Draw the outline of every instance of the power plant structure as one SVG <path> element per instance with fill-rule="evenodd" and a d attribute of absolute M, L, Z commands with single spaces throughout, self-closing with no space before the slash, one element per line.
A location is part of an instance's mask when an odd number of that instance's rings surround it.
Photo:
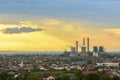
<path fill-rule="evenodd" d="M 76 47 L 71 46 L 71 52 L 74 53 L 76 52 Z"/>
<path fill-rule="evenodd" d="M 103 46 L 99 46 L 99 52 L 102 52 L 100 53 L 104 52 L 104 47 Z"/>
<path fill-rule="evenodd" d="M 84 52 L 85 54 L 86 50 L 85 42 L 85 38 L 83 38 L 83 45 L 81 47 L 81 52 Z"/>
<path fill-rule="evenodd" d="M 77 57 L 78 55 L 78 49 L 79 45 L 77 40 L 76 42 L 76 46 L 75 47 L 71 46 L 71 52 L 70 56 L 73 57 Z"/>
<path fill-rule="evenodd" d="M 77 40 L 76 43 L 76 53 L 78 53 L 78 45 L 79 45 Z"/>
<path fill-rule="evenodd" d="M 89 52 L 90 44 L 89 38 L 87 38 L 87 52 Z"/>
<path fill-rule="evenodd" d="M 98 52 L 98 46 L 93 46 L 93 52 Z"/>
<path fill-rule="evenodd" d="M 72 45 L 71 49 L 70 56 L 73 57 L 79 54 L 81 56 L 88 56 L 88 52 L 90 52 L 89 47 L 90 49 L 90 42 L 89 38 L 86 39 L 87 41 L 86 43 L 85 39 L 86 38 L 83 38 L 83 42 L 81 48 L 81 52 L 79 52 L 79 42 L 77 40 L 74 48 Z"/>
<path fill-rule="evenodd" d="M 83 44 L 85 47 L 85 38 L 83 38 Z"/>
<path fill-rule="evenodd" d="M 76 51 L 77 48 L 72 46 L 71 47 L 70 57 L 77 57 L 78 55 L 78 53 Z"/>
<path fill-rule="evenodd" d="M 100 52 L 98 53 L 104 52 L 104 47 L 103 46 L 99 46 L 98 48 L 98 46 L 94 46 L 93 48 L 93 52 Z"/>
<path fill-rule="evenodd" d="M 104 53 L 104 47 L 103 46 L 99 46 L 98 48 L 98 46 L 94 46 L 93 49 L 93 56 L 95 57 L 99 57 L 99 54 Z"/>
<path fill-rule="evenodd" d="M 89 47 L 90 49 L 90 42 L 89 38 L 85 39 L 84 37 L 83 39 L 83 46 L 82 44 L 81 49 L 80 56 L 85 57 L 89 56 L 88 52 L 89 53 L 90 52 Z"/>
<path fill-rule="evenodd" d="M 84 37 L 83 39 L 82 43 L 83 42 L 81 46 L 80 45 L 81 51 L 79 51 L 79 42 L 77 41 L 75 42 L 75 46 L 71 46 L 70 48 L 71 48 L 70 52 L 66 52 L 65 50 L 65 53 L 69 53 L 69 56 L 72 57 L 77 57 L 78 55 L 82 57 L 95 56 L 93 55 L 98 56 L 98 53 L 100 53 L 104 52 L 104 47 L 102 46 L 97 47 L 99 46 L 93 46 L 93 50 L 91 53 L 90 48 L 90 38 L 88 37 L 85 39 Z"/>
<path fill-rule="evenodd" d="M 98 46 L 93 46 L 93 55 L 94 57 L 98 57 Z"/>
<path fill-rule="evenodd" d="M 86 50 L 86 46 L 82 45 L 84 46 L 81 46 L 81 52 L 84 52 L 85 54 Z"/>

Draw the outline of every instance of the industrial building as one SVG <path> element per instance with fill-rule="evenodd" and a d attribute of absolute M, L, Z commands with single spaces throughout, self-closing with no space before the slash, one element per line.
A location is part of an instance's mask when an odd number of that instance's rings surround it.
<path fill-rule="evenodd" d="M 71 46 L 71 50 L 70 57 L 74 57 L 78 56 L 78 53 L 76 51 L 76 47 Z"/>
<path fill-rule="evenodd" d="M 98 46 L 93 46 L 93 52 L 98 52 Z"/>
<path fill-rule="evenodd" d="M 99 46 L 99 52 L 104 52 L 104 47 L 103 46 Z"/>
<path fill-rule="evenodd" d="M 85 53 L 86 51 L 85 40 L 85 38 L 83 38 L 83 45 L 81 47 L 81 52 Z"/>
<path fill-rule="evenodd" d="M 90 56 L 93 57 L 91 56 L 99 57 L 99 53 L 103 53 L 104 51 L 104 47 L 102 46 L 93 46 L 93 50 L 91 53 L 90 48 L 90 38 L 89 37 L 85 38 L 87 39 L 83 38 L 83 42 L 81 46 L 80 45 L 81 51 L 79 51 L 79 42 L 77 41 L 76 40 L 75 45 L 70 47 L 71 48 L 70 52 L 69 52 L 69 56 L 73 57 L 78 56 L 78 55 L 82 57 L 86 57 Z M 68 53 L 68 52 L 65 51 L 65 53 Z"/>

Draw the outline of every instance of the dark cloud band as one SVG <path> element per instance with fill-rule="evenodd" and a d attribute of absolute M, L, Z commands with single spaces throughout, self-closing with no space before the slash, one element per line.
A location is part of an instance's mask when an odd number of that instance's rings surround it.
<path fill-rule="evenodd" d="M 1 32 L 4 33 L 9 34 L 13 34 L 26 33 L 39 31 L 42 31 L 42 29 L 38 28 L 38 29 L 27 27 L 23 27 L 19 28 L 17 27 L 12 27 L 14 28 L 10 28 L 2 29 Z"/>

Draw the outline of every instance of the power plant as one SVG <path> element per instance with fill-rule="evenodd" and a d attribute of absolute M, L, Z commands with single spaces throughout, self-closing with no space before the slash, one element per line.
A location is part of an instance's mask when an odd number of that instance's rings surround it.
<path fill-rule="evenodd" d="M 88 37 L 87 40 L 87 45 L 85 45 L 85 38 L 83 38 L 83 45 L 81 47 L 81 52 L 85 52 L 89 52 L 90 45 L 90 41 Z M 87 51 L 86 50 L 87 48 Z"/>
<path fill-rule="evenodd" d="M 82 45 L 84 46 L 81 46 L 81 52 L 86 52 L 86 46 Z"/>
<path fill-rule="evenodd" d="M 89 52 L 90 44 L 89 38 L 87 38 L 87 52 Z"/>
<path fill-rule="evenodd" d="M 79 45 L 77 40 L 76 43 L 76 53 L 78 53 L 78 45 Z"/>
<path fill-rule="evenodd" d="M 91 56 L 98 55 L 98 53 L 100 53 L 104 52 L 104 47 L 102 46 L 97 47 L 99 46 L 93 46 L 93 50 L 91 53 L 90 48 L 90 38 L 88 37 L 85 39 L 84 37 L 83 39 L 82 43 L 83 42 L 81 46 L 80 45 L 81 50 L 79 53 L 79 42 L 77 41 L 75 42 L 75 46 L 71 46 L 71 50 L 72 51 L 68 52 L 70 55 L 68 56 L 73 57 L 77 57 L 78 55 L 82 57 Z M 67 53 L 66 51 L 64 52 Z"/>
<path fill-rule="evenodd" d="M 89 38 L 85 39 L 84 37 L 83 40 L 83 46 L 82 44 L 81 49 L 80 56 L 84 57 L 89 56 L 89 52 L 91 52 L 89 50 L 90 46 L 90 42 Z"/>
<path fill-rule="evenodd" d="M 83 38 L 83 44 L 85 47 L 85 38 Z"/>
<path fill-rule="evenodd" d="M 103 46 L 99 46 L 99 52 L 104 52 L 104 47 Z"/>
<path fill-rule="evenodd" d="M 93 52 L 98 52 L 98 46 L 93 46 Z"/>
<path fill-rule="evenodd" d="M 99 46 L 98 48 L 98 46 L 94 46 L 93 48 L 93 52 L 101 52 L 99 53 L 104 52 L 104 47 L 103 46 Z"/>
<path fill-rule="evenodd" d="M 86 51 L 85 40 L 85 38 L 83 38 L 83 45 L 81 47 L 81 52 L 85 53 Z"/>
<path fill-rule="evenodd" d="M 87 39 L 83 38 L 83 39 L 82 43 L 83 41 L 81 48 L 81 52 L 79 52 L 79 43 L 80 42 L 76 41 L 76 44 L 74 48 L 72 45 L 70 54 L 71 58 L 73 56 L 75 56 L 79 54 L 82 56 L 88 56 L 89 51 L 90 53 L 89 47 L 90 49 L 90 41 L 88 37 Z"/>
<path fill-rule="evenodd" d="M 76 51 L 76 47 L 72 47 L 71 45 L 71 53 L 75 53 Z"/>
<path fill-rule="evenodd" d="M 71 51 L 70 56 L 73 57 L 77 57 L 78 53 L 76 51 L 76 47 L 71 46 Z"/>

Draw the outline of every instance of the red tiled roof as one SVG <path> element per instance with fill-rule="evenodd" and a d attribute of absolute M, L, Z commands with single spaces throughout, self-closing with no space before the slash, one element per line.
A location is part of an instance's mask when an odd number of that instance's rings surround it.
<path fill-rule="evenodd" d="M 93 74 L 97 74 L 97 71 L 82 71 L 82 74 L 85 75 Z"/>

